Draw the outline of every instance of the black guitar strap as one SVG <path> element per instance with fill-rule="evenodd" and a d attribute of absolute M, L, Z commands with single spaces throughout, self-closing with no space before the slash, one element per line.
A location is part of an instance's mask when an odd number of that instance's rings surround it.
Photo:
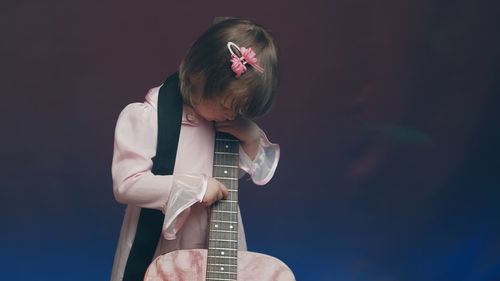
<path fill-rule="evenodd" d="M 156 175 L 172 175 L 174 170 L 182 116 L 182 100 L 179 88 L 179 80 L 178 71 L 167 78 L 166 82 L 162 85 L 159 91 L 157 110 L 158 118 L 158 130 L 156 156 L 152 158 L 153 162 L 152 173 Z M 141 208 L 140 215 L 135 236 L 125 268 L 123 281 L 134 281 L 143 280 L 146 269 L 152 261 L 161 233 L 164 217 L 161 211 L 153 209 Z"/>

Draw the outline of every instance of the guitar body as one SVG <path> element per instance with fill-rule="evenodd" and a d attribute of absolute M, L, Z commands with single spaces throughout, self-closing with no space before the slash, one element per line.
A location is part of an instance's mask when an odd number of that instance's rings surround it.
<path fill-rule="evenodd" d="M 159 256 L 150 264 L 145 275 L 145 281 L 194 281 L 217 280 L 236 280 L 231 275 L 223 277 L 211 279 L 206 277 L 207 269 L 207 249 L 193 249 L 191 250 L 181 250 L 175 251 Z M 240 281 L 295 281 L 294 276 L 290 269 L 281 261 L 273 257 L 263 254 L 244 251 L 238 251 L 237 280 Z"/>

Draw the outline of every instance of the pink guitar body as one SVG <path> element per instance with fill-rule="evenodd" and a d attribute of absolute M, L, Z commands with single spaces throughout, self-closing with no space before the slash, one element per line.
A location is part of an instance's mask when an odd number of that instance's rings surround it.
<path fill-rule="evenodd" d="M 150 264 L 145 275 L 145 281 L 154 281 L 158 280 L 165 281 L 194 281 L 217 280 L 235 280 L 230 278 L 210 279 L 206 279 L 207 249 L 193 249 L 191 250 L 181 250 L 175 251 L 159 256 Z M 295 281 L 294 276 L 290 269 L 281 261 L 273 257 L 263 254 L 244 251 L 238 251 L 238 256 L 237 281 Z"/>

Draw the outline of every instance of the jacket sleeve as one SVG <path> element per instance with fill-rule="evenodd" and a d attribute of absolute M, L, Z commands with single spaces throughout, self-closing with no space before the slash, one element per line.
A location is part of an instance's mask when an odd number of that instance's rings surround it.
<path fill-rule="evenodd" d="M 135 205 L 141 207 L 161 210 L 165 214 L 164 223 L 164 236 L 168 239 L 175 239 L 175 234 L 182 226 L 189 213 L 189 207 L 202 200 L 207 188 L 207 176 L 202 174 L 192 175 L 183 174 L 177 175 L 154 175 L 151 171 L 153 165 L 152 158 L 156 153 L 157 133 L 157 112 L 149 103 L 133 103 L 124 108 L 120 114 L 116 126 L 112 167 L 113 189 L 116 200 L 121 203 Z"/>
<path fill-rule="evenodd" d="M 118 118 L 115 130 L 114 149 L 113 153 L 112 168 L 113 190 L 116 200 L 121 203 L 135 205 L 141 207 L 162 210 L 166 204 L 170 194 L 173 178 L 171 175 L 154 175 L 151 171 L 153 165 L 152 158 L 156 153 L 157 131 L 156 114 L 156 110 L 146 103 L 133 103 L 128 105 L 123 109 Z"/>
<path fill-rule="evenodd" d="M 258 185 L 264 185 L 270 181 L 273 176 L 278 164 L 280 156 L 280 148 L 278 144 L 271 143 L 264 132 L 260 129 L 260 142 L 258 151 L 253 162 L 250 158 L 245 152 L 240 145 L 239 151 L 240 159 L 240 168 L 251 176 L 253 182 Z"/>

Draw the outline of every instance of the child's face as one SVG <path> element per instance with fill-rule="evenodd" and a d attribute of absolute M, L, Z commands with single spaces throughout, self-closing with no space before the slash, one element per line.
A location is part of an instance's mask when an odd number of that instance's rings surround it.
<path fill-rule="evenodd" d="M 232 106 L 234 98 L 230 92 L 220 94 L 213 98 L 206 100 L 201 99 L 203 86 L 204 82 L 202 77 L 198 76 L 195 76 L 190 79 L 192 84 L 192 95 L 198 100 L 193 106 L 194 109 L 200 116 L 209 121 L 221 121 L 234 120 L 237 114 Z"/>
<path fill-rule="evenodd" d="M 219 121 L 235 120 L 236 114 L 234 110 L 231 106 L 233 100 L 234 99 L 227 95 L 226 96 L 218 97 L 208 100 L 203 100 L 195 105 L 193 107 L 196 112 L 205 119 L 209 121 L 216 121 L 221 122 Z"/>

